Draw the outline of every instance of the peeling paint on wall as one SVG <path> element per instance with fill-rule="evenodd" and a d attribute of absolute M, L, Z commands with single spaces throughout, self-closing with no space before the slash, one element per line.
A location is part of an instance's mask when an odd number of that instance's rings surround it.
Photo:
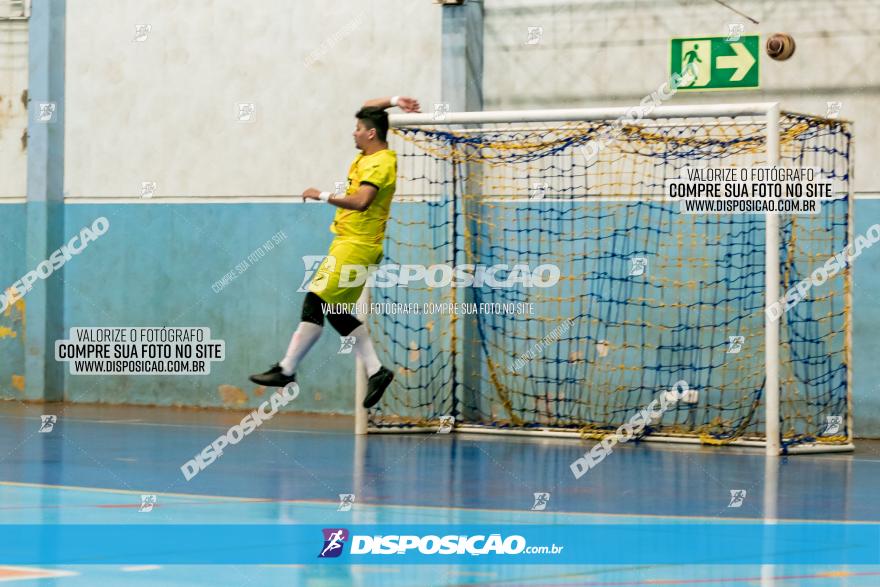
<path fill-rule="evenodd" d="M 9 338 L 20 338 L 23 342 L 23 335 L 26 322 L 26 308 L 24 299 L 20 299 L 7 307 L 1 316 L 7 325 L 0 325 L 0 339 Z M 15 291 L 10 289 L 6 291 L 7 295 Z"/>
<path fill-rule="evenodd" d="M 247 403 L 248 397 L 246 393 L 241 388 L 227 384 L 223 384 L 218 387 L 218 393 L 223 404 L 227 406 L 234 405 L 241 405 Z"/>
<path fill-rule="evenodd" d="M 0 315 L 0 342 L 4 339 L 17 339 L 24 346 L 24 329 L 26 321 L 25 314 L 25 303 L 23 299 L 21 299 L 8 306 Z M 25 384 L 25 379 L 23 375 L 11 374 L 11 388 L 19 392 L 24 392 Z"/>

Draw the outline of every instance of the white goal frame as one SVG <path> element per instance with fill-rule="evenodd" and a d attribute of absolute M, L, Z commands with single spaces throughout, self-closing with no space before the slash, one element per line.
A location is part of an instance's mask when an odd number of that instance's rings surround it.
<path fill-rule="evenodd" d="M 781 321 L 771 319 L 766 310 L 780 299 L 779 216 L 765 213 L 765 374 L 764 403 L 766 416 L 765 431 L 766 440 L 743 439 L 725 443 L 734 446 L 764 447 L 767 456 L 777 456 L 783 453 L 780 422 L 779 346 Z M 464 112 L 446 112 L 441 116 L 422 113 L 389 115 L 391 127 L 442 126 L 487 123 L 607 121 L 630 116 L 634 109 L 626 107 L 573 109 Z M 777 166 L 780 161 L 780 119 L 782 112 L 779 102 L 755 102 L 734 104 L 659 106 L 643 115 L 642 119 L 734 117 L 743 116 L 763 117 L 766 122 L 766 150 L 765 159 L 767 166 Z M 844 444 L 807 443 L 788 447 L 785 454 L 854 451 L 852 420 L 852 320 L 849 316 L 845 323 L 847 374 L 847 420 L 848 442 Z M 435 428 L 388 429 L 368 427 L 367 411 L 360 406 L 365 395 L 367 378 L 362 364 L 358 360 L 356 370 L 355 434 L 377 433 L 436 432 Z M 580 438 L 577 431 L 535 428 L 531 429 L 498 429 L 457 423 L 453 431 L 484 434 L 499 434 L 567 438 Z M 700 438 L 647 435 L 645 441 L 687 444 L 701 444 Z M 852 190 L 850 185 L 848 236 L 850 242 L 853 237 Z M 847 287 L 847 306 L 852 312 L 851 287 Z M 361 299 L 362 304 L 369 299 L 366 287 Z M 851 286 L 852 275 L 849 271 L 846 278 Z"/>

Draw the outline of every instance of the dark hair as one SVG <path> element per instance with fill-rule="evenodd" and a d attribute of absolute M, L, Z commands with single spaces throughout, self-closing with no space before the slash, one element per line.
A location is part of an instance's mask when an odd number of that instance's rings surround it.
<path fill-rule="evenodd" d="M 362 107 L 355 115 L 358 120 L 362 121 L 366 128 L 376 130 L 377 138 L 381 141 L 385 143 L 389 126 L 388 115 L 384 109 L 376 107 Z"/>

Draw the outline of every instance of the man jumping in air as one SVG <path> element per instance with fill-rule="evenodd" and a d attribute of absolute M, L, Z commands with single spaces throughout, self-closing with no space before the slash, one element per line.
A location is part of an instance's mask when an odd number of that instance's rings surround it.
<path fill-rule="evenodd" d="M 406 112 L 419 112 L 419 101 L 408 97 L 370 99 L 355 115 L 357 123 L 353 133 L 355 144 L 360 151 L 350 166 L 346 194 L 338 196 L 311 187 L 303 192 L 303 198 L 328 202 L 338 208 L 330 229 L 336 236 L 330 246 L 328 254 L 313 277 L 303 304 L 301 321 L 293 335 L 284 358 L 266 372 L 249 376 L 252 382 L 269 387 L 283 387 L 295 381 L 296 367 L 322 334 L 325 315 L 323 304 L 355 304 L 360 296 L 363 286 L 343 287 L 339 285 L 341 268 L 346 265 L 370 266 L 378 264 L 383 255 L 382 244 L 396 182 L 396 153 L 389 149 L 386 141 L 389 124 L 386 109 L 396 105 Z M 364 407 L 369 408 L 377 404 L 393 379 L 393 372 L 381 365 L 365 326 L 351 314 L 328 312 L 325 317 L 342 337 L 355 336 L 354 351 L 364 364 L 369 378 Z"/>

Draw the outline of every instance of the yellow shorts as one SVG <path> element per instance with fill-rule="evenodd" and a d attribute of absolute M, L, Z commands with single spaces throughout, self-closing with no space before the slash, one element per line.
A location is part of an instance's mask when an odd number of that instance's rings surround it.
<path fill-rule="evenodd" d="M 326 302 L 332 304 L 352 304 L 356 303 L 363 289 L 366 276 L 366 270 L 372 265 L 377 265 L 383 256 L 382 244 L 373 244 L 337 238 L 331 244 L 327 256 L 321 264 L 309 285 L 309 291 L 313 292 Z M 344 268 L 346 273 L 342 286 L 339 281 Z"/>

